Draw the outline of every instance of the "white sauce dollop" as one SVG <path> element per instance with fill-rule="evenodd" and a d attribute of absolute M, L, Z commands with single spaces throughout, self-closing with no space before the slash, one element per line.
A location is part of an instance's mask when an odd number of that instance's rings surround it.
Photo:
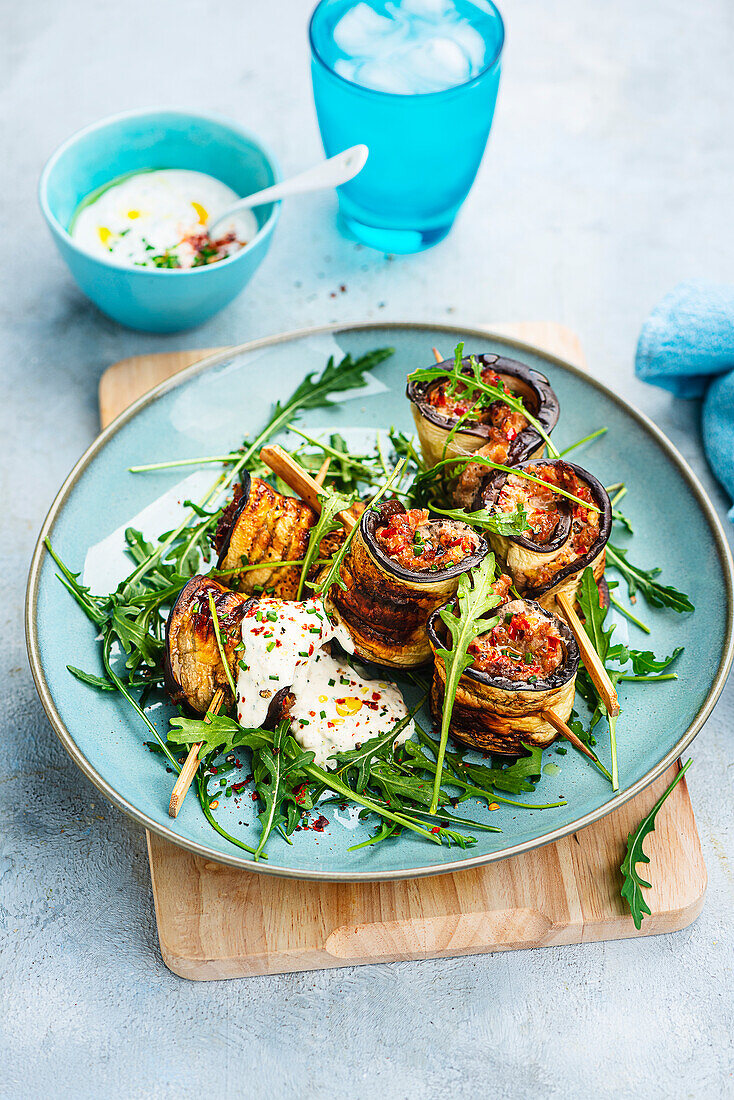
<path fill-rule="evenodd" d="M 87 251 L 125 266 L 188 268 L 202 262 L 201 245 L 209 221 L 222 212 L 239 197 L 235 191 L 219 180 L 205 173 L 181 169 L 165 169 L 140 172 L 118 182 L 112 182 L 96 199 L 83 201 L 72 219 L 70 233 L 75 242 Z M 249 210 L 217 226 L 215 233 L 217 241 L 222 241 L 231 231 L 236 239 L 220 246 L 221 258 L 239 250 L 254 237 L 258 230 L 257 220 Z"/>
<path fill-rule="evenodd" d="M 290 687 L 295 697 L 291 713 L 291 731 L 303 749 L 315 752 L 315 763 L 322 767 L 330 766 L 327 759 L 335 752 L 350 749 L 389 729 L 407 715 L 407 708 L 399 690 L 388 683 L 363 679 L 344 661 L 333 658 L 323 647 L 334 638 L 350 653 L 354 649 L 346 628 L 330 623 L 320 599 L 312 598 L 299 603 L 272 599 L 261 599 L 248 610 L 242 620 L 242 650 L 237 685 L 237 708 L 239 721 L 244 727 L 259 728 L 265 721 L 272 698 L 282 688 Z M 396 739 L 397 745 L 406 741 L 414 730 L 411 721 Z"/>
<path fill-rule="evenodd" d="M 334 753 L 353 749 L 379 734 L 387 732 L 408 714 L 407 708 L 399 690 L 387 682 L 364 679 L 355 672 L 347 662 L 337 660 L 324 650 L 319 650 L 307 665 L 296 670 L 292 688 L 295 699 L 291 712 L 291 733 L 304 749 L 315 753 L 314 763 L 323 768 L 335 767 L 335 762 L 328 760 Z M 396 737 L 395 744 L 403 744 L 413 732 L 412 720 Z"/>

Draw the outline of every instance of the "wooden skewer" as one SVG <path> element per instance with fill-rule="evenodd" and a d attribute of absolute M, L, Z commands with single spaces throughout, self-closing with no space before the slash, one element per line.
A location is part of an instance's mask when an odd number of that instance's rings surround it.
<path fill-rule="evenodd" d="M 437 363 L 443 362 L 443 358 L 442 358 L 441 354 L 435 346 L 432 349 L 432 350 Z"/>
<path fill-rule="evenodd" d="M 577 641 L 583 662 L 610 716 L 617 716 L 620 712 L 617 693 L 599 656 L 596 652 L 578 616 L 572 603 L 564 593 L 557 593 L 556 601 Z"/>
<path fill-rule="evenodd" d="M 179 811 L 195 775 L 199 760 L 199 755 L 203 742 L 192 745 L 172 791 L 168 812 L 170 817 L 175 818 Z M 211 716 L 217 714 L 223 702 L 225 693 L 223 688 L 219 688 L 214 695 L 206 715 L 204 721 L 211 721 Z"/>
<path fill-rule="evenodd" d="M 577 736 L 553 711 L 547 710 L 541 710 L 541 717 L 555 728 L 557 732 L 571 742 L 573 746 L 585 755 L 595 763 L 597 763 L 596 757 L 590 750 Z"/>
<path fill-rule="evenodd" d="M 332 460 L 330 456 L 327 455 L 318 472 L 314 480 L 317 485 L 323 486 Z"/>
<path fill-rule="evenodd" d="M 318 492 L 320 484 L 314 479 L 285 451 L 279 445 L 267 445 L 260 451 L 260 459 L 307 503 L 319 514 L 321 510 L 321 503 Z M 337 517 L 347 530 L 351 530 L 358 521 L 350 514 L 345 511 L 338 513 Z"/>

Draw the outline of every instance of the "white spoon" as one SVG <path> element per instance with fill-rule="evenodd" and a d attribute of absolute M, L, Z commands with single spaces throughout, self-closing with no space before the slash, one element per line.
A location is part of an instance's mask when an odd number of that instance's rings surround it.
<path fill-rule="evenodd" d="M 336 187 L 353 179 L 364 168 L 369 152 L 368 147 L 362 143 L 352 147 L 289 179 L 238 200 L 208 223 L 206 227 L 210 239 L 216 225 L 238 213 L 266 203 L 274 202 L 293 195 Z"/>

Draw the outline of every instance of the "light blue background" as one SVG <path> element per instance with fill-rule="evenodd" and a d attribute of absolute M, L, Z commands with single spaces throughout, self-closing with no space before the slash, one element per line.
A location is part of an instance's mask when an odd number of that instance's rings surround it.
<path fill-rule="evenodd" d="M 505 0 L 508 38 L 499 103 L 486 161 L 452 235 L 432 253 L 391 261 L 335 237 L 333 196 L 306 198 L 284 209 L 271 252 L 242 299 L 199 332 L 171 339 L 129 334 L 97 315 L 71 283 L 35 207 L 36 178 L 49 151 L 75 128 L 111 111 L 160 101 L 222 110 L 262 133 L 288 173 L 315 161 L 320 150 L 308 87 L 307 3 L 245 4 L 222 0 L 214 22 L 203 4 L 180 0 L 128 4 L 39 2 L 4 7 L 1 117 L 7 152 L 2 198 L 11 222 L 11 262 L 2 268 L 3 445 L 0 469 L 5 596 L 0 607 L 0 951 L 0 1096 L 157 1097 L 284 1095 L 290 1089 L 309 1097 L 474 1097 L 480 1090 L 496 1097 L 719 1097 L 731 1087 L 732 872 L 734 683 L 694 745 L 689 779 L 710 878 L 709 896 L 699 921 L 686 932 L 656 939 L 198 985 L 171 976 L 159 960 L 142 833 L 97 796 L 52 735 L 32 686 L 22 635 L 22 591 L 35 533 L 59 483 L 97 430 L 95 385 L 104 366 L 139 351 L 222 344 L 312 323 L 393 317 L 473 322 L 552 317 L 580 331 L 594 373 L 653 416 L 694 465 L 723 514 L 728 503 L 712 484 L 703 462 L 695 407 L 635 382 L 630 371 L 637 332 L 648 309 L 681 277 L 731 278 L 734 226 L 731 219 L 732 125 L 731 15 L 727 0 L 622 2 L 610 6 L 568 0 L 561 10 L 536 0 Z M 204 65 L 201 50 L 219 36 L 236 45 Z"/>

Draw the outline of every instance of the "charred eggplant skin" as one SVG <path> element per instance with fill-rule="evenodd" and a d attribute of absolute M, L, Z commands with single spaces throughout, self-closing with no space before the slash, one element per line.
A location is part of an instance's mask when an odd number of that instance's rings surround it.
<path fill-rule="evenodd" d="M 457 423 L 458 418 L 445 416 L 427 400 L 429 392 L 443 380 L 435 378 L 427 382 L 409 381 L 406 390 L 406 395 L 411 403 L 425 461 L 430 468 L 443 458 L 473 453 L 489 442 L 491 431 L 491 425 L 469 420 L 465 421 L 446 447 L 447 436 Z M 560 414 L 559 401 L 547 378 L 540 372 L 518 361 L 493 354 L 482 354 L 475 357 L 482 367 L 492 369 L 506 381 L 509 388 L 527 400 L 529 410 L 549 435 L 555 426 Z M 543 452 L 544 441 L 535 428 L 529 423 L 511 443 L 507 465 L 515 465 Z M 437 366 L 446 368 L 447 375 L 454 369 L 454 360 L 445 360 Z M 470 367 L 470 357 L 462 359 L 462 366 Z"/>
<path fill-rule="evenodd" d="M 555 595 L 562 591 L 575 601 L 584 568 L 591 566 L 597 583 L 602 579 L 605 565 L 605 547 L 610 535 L 612 522 L 611 502 L 605 488 L 597 478 L 582 467 L 562 459 L 542 459 L 544 465 L 562 464 L 573 470 L 578 477 L 586 483 L 600 512 L 599 535 L 588 552 L 560 569 L 546 584 L 521 590 L 523 597 L 537 601 L 547 610 L 556 611 Z M 508 573 L 513 574 L 512 557 L 524 554 L 536 557 L 540 560 L 561 550 L 571 531 L 571 502 L 559 496 L 560 522 L 552 540 L 541 546 L 524 535 L 509 537 L 493 534 L 489 536 L 492 548 Z M 491 513 L 496 512 L 499 495 L 508 476 L 504 471 L 493 471 L 483 482 L 473 504 L 473 508 L 485 508 Z M 534 464 L 535 459 L 517 466 L 518 471 Z"/>
<path fill-rule="evenodd" d="M 390 501 L 382 505 L 365 511 L 342 567 L 342 579 L 346 585 L 346 591 L 334 584 L 327 595 L 326 606 L 331 618 L 346 625 L 354 643 L 356 656 L 392 668 L 413 668 L 430 661 L 431 650 L 427 632 L 428 618 L 433 610 L 455 594 L 460 576 L 478 564 L 490 550 L 483 538 L 478 548 L 461 562 L 437 571 L 410 571 L 389 557 L 380 546 L 376 536 L 377 529 L 385 524 L 390 511 L 398 502 Z"/>
<path fill-rule="evenodd" d="M 572 710 L 580 655 L 576 640 L 565 622 L 533 601 L 525 600 L 531 608 L 548 618 L 553 618 L 563 640 L 564 660 L 547 678 L 538 680 L 533 683 L 494 676 L 469 666 L 461 676 L 457 690 L 451 717 L 450 732 L 454 738 L 476 749 L 500 755 L 516 756 L 523 754 L 523 745 L 544 746 L 551 743 L 557 735 L 556 730 L 543 719 L 540 712 L 545 709 L 553 710 L 563 721 L 567 721 Z M 438 724 L 442 718 L 445 682 L 444 660 L 435 652 L 446 644 L 447 632 L 439 607 L 431 616 L 428 625 L 428 633 L 435 660 L 430 700 L 432 715 Z"/>
<path fill-rule="evenodd" d="M 217 643 L 208 596 L 212 594 L 222 637 L 223 646 L 232 674 L 236 680 L 237 655 L 234 649 L 240 640 L 242 619 L 250 600 L 245 596 L 229 590 L 213 579 L 198 574 L 190 580 L 179 595 L 168 616 L 165 633 L 164 678 L 165 687 L 173 702 L 197 714 L 205 714 L 217 689 L 225 689 L 225 708 L 234 702 Z"/>
<path fill-rule="evenodd" d="M 218 569 L 235 571 L 245 556 L 249 564 L 262 564 L 262 568 L 240 574 L 234 573 L 227 579 L 233 589 L 249 594 L 264 588 L 281 599 L 295 599 L 300 575 L 300 567 L 271 567 L 268 563 L 274 561 L 302 560 L 308 546 L 310 530 L 317 518 L 315 512 L 301 500 L 280 494 L 265 481 L 246 475 L 240 495 L 236 495 L 225 510 L 218 526 L 214 542 L 218 557 Z"/>

